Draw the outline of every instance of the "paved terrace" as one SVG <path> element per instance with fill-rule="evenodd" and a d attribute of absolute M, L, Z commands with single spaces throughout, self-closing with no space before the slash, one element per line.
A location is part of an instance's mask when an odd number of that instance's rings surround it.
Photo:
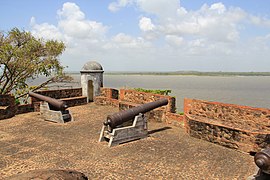
<path fill-rule="evenodd" d="M 73 169 L 84 173 L 90 179 L 208 179 L 245 179 L 249 176 L 254 173 L 255 169 L 252 156 L 207 142 L 190 137 L 181 129 L 163 123 L 149 122 L 150 137 L 142 140 L 135 141 L 110 148 L 106 142 L 98 143 L 99 134 L 104 120 L 108 114 L 119 111 L 115 108 L 106 106 L 99 106 L 92 103 L 89 104 L 70 108 L 76 121 L 64 124 L 58 124 L 44 121 L 38 113 L 29 113 L 15 116 L 14 118 L 0 121 L 0 177 L 6 178 L 12 175 L 36 169 Z"/>

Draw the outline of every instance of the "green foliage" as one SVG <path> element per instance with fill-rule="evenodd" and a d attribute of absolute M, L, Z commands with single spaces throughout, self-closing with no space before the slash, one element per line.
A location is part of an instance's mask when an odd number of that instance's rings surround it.
<path fill-rule="evenodd" d="M 141 92 L 151 93 L 155 94 L 168 95 L 169 95 L 170 92 L 171 94 L 171 90 L 158 90 L 160 89 L 156 90 L 148 89 L 138 88 L 134 88 L 134 90 Z"/>
<path fill-rule="evenodd" d="M 20 101 L 17 97 L 15 100 L 15 104 L 18 105 L 20 104 Z"/>
<path fill-rule="evenodd" d="M 22 90 L 28 88 L 26 81 L 29 78 L 35 78 L 39 75 L 52 76 L 61 76 L 64 68 L 60 63 L 58 58 L 62 53 L 64 51 L 65 47 L 64 43 L 53 40 L 46 41 L 42 39 L 36 38 L 29 33 L 31 32 L 21 31 L 17 28 L 13 28 L 13 29 L 6 33 L 0 31 L 0 94 L 7 94 L 11 92 L 15 92 L 18 90 Z"/>
<path fill-rule="evenodd" d="M 184 115 L 184 112 L 178 112 L 179 115 Z"/>

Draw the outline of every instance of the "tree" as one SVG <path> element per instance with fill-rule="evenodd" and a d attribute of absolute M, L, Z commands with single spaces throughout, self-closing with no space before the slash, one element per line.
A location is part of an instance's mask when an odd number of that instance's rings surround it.
<path fill-rule="evenodd" d="M 40 75 L 43 75 L 52 77 L 48 81 L 54 81 L 56 77 L 61 76 L 63 71 L 64 67 L 60 64 L 59 57 L 65 49 L 65 46 L 63 42 L 52 40 L 45 41 L 45 40 L 40 38 L 36 38 L 29 32 L 25 31 L 21 31 L 17 28 L 13 28 L 13 29 L 6 33 L 0 31 L 0 94 L 6 94 L 27 88 L 28 88 L 27 79 L 32 78 L 34 79 Z"/>

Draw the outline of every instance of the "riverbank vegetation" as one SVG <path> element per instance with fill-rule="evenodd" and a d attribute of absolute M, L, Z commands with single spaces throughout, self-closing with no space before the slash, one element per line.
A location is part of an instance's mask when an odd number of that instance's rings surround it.
<path fill-rule="evenodd" d="M 166 90 L 156 89 L 148 89 L 138 88 L 134 88 L 134 90 L 141 92 L 151 93 L 155 94 L 168 95 L 169 95 L 170 92 L 171 94 L 171 90 L 167 90 L 166 88 Z"/>
<path fill-rule="evenodd" d="M 224 72 L 220 71 L 216 72 L 209 72 L 191 71 L 173 71 L 171 72 L 107 72 L 104 74 L 111 75 L 186 75 L 203 76 L 270 76 L 270 72 Z"/>

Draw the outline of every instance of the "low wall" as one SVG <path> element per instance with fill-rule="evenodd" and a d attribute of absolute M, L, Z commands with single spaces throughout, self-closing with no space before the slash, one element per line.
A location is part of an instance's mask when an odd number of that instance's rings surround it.
<path fill-rule="evenodd" d="M 0 95 L 0 120 L 3 119 L 9 118 L 13 117 L 16 113 L 17 109 L 15 104 L 15 100 L 14 96 L 12 96 L 8 94 L 9 95 Z"/>
<path fill-rule="evenodd" d="M 53 98 L 58 99 L 65 101 L 68 107 L 74 107 L 72 106 L 82 105 L 87 103 L 87 100 L 85 96 L 82 96 L 82 88 L 75 88 L 73 89 L 69 89 L 51 90 L 46 90 L 38 91 L 34 92 L 36 93 Z M 34 111 L 39 111 L 39 104 L 40 100 L 37 99 L 32 97 L 31 100 L 32 105 L 33 103 Z"/>
<path fill-rule="evenodd" d="M 185 99 L 184 102 L 185 124 L 187 131 L 191 136 L 202 139 L 225 146 L 231 148 L 240 150 L 246 152 L 256 152 L 267 146 L 270 142 L 270 109 L 247 107 L 249 106 L 241 106 L 230 104 L 221 103 L 215 102 L 209 102 L 200 100 L 190 99 Z"/>
<path fill-rule="evenodd" d="M 159 99 L 164 98 L 168 99 L 169 102 L 167 106 L 166 107 L 166 111 L 175 113 L 176 109 L 175 102 L 175 98 L 170 96 L 164 95 L 155 94 L 151 93 L 141 92 L 135 90 L 125 89 L 120 89 L 120 91 L 119 100 L 125 102 L 131 102 L 137 104 L 144 104 L 146 103 L 155 101 Z"/>
<path fill-rule="evenodd" d="M 17 108 L 16 114 L 20 114 L 24 113 L 33 112 L 34 110 L 34 108 L 32 104 L 21 104 L 23 105 L 18 105 Z"/>
<path fill-rule="evenodd" d="M 175 111 L 176 110 L 175 105 L 175 98 L 170 96 L 161 95 L 157 94 L 141 92 L 135 90 L 127 89 L 120 89 L 120 92 L 116 89 L 110 88 L 102 88 L 101 91 L 101 96 L 95 97 L 95 98 L 94 102 L 99 105 L 108 105 L 116 107 L 119 107 L 119 111 L 124 110 L 143 104 L 150 102 L 152 102 L 162 98 L 167 98 L 169 102 L 167 106 L 160 107 L 153 110 L 145 114 L 150 121 L 152 120 L 160 122 L 164 122 L 175 125 L 181 127 L 185 126 L 184 125 L 184 120 L 183 115 L 176 114 Z"/>
<path fill-rule="evenodd" d="M 67 89 L 51 90 L 44 90 L 36 91 L 36 93 L 46 96 L 57 99 L 69 98 L 73 97 L 77 97 L 82 96 L 82 88 L 74 88 L 72 89 Z"/>
<path fill-rule="evenodd" d="M 117 99 L 107 98 L 109 97 L 97 96 L 99 97 L 95 97 L 94 100 L 95 104 L 100 105 L 106 106 L 106 105 L 108 106 L 119 107 L 119 100 Z"/>
<path fill-rule="evenodd" d="M 106 97 L 112 99 L 118 99 L 119 91 L 117 89 L 109 88 L 101 88 L 101 96 Z"/>
<path fill-rule="evenodd" d="M 2 119 L 6 119 L 12 117 L 16 114 L 20 114 L 29 112 L 38 111 L 39 111 L 40 100 L 34 99 L 36 98 L 31 98 L 31 104 L 15 105 L 15 99 L 13 96 L 9 95 L 0 95 L 0 120 Z M 49 90 L 37 91 L 36 93 L 40 94 L 57 99 L 60 99 L 66 102 L 68 106 L 69 107 L 86 104 L 87 102 L 86 97 L 82 96 L 82 89 L 80 88 L 76 88 L 72 89 L 67 89 L 53 90 Z"/>

